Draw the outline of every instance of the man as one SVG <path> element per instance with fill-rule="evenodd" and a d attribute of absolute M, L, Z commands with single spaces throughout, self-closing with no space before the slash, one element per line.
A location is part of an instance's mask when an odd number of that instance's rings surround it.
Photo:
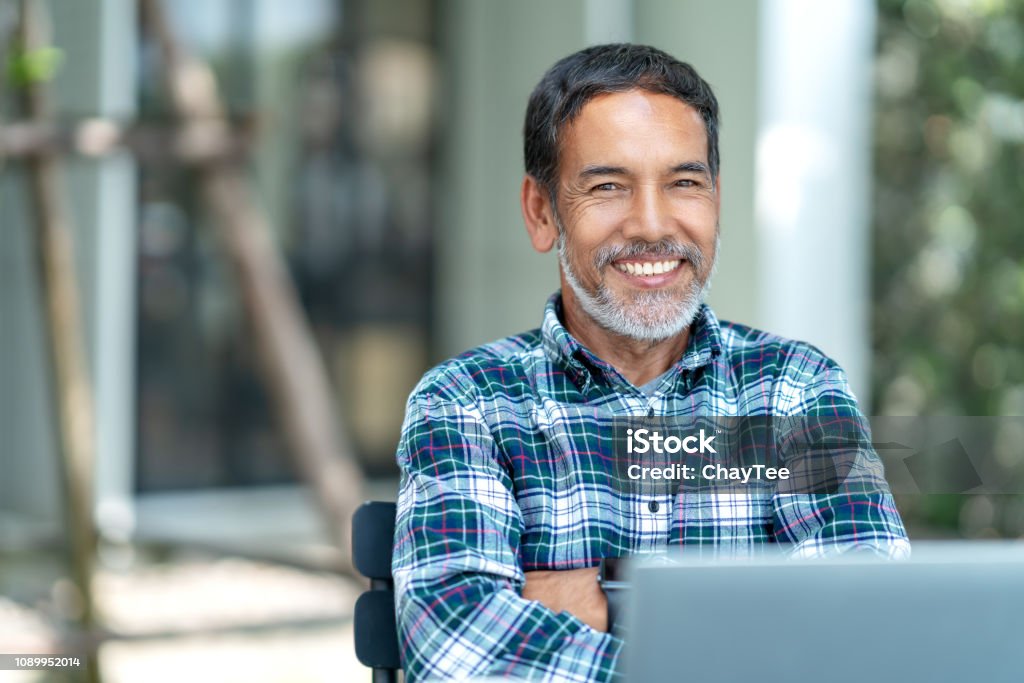
<path fill-rule="evenodd" d="M 614 416 L 860 415 L 841 368 L 813 347 L 719 320 L 703 302 L 717 258 L 721 188 L 718 172 L 717 103 L 711 90 L 691 67 L 652 47 L 608 44 L 583 50 L 554 64 L 530 96 L 524 129 L 526 174 L 521 189 L 522 210 L 532 246 L 542 253 L 557 248 L 562 290 L 547 302 L 541 328 L 474 349 L 429 371 L 410 397 L 397 458 L 402 472 L 393 562 L 400 641 L 408 679 L 491 676 L 574 681 L 606 680 L 613 676 L 622 641 L 607 631 L 606 601 L 595 579 L 599 559 L 654 551 L 675 544 L 708 543 L 739 551 L 764 542 L 788 543 L 802 556 L 864 549 L 887 556 L 904 555 L 909 544 L 889 491 L 752 496 L 640 495 L 611 487 L 607 464 L 592 447 L 595 425 Z"/>

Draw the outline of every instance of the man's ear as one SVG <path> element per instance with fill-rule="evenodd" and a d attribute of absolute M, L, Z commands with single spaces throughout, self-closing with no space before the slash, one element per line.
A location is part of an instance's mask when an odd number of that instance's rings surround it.
<path fill-rule="evenodd" d="M 721 176 L 719 172 L 715 179 L 715 195 L 716 209 L 720 214 L 721 206 L 721 192 L 722 188 L 721 183 Z"/>
<path fill-rule="evenodd" d="M 528 174 L 524 176 L 521 191 L 521 207 L 527 231 L 533 248 L 538 252 L 545 253 L 551 250 L 557 241 L 558 233 L 548 193 L 533 176 Z"/>

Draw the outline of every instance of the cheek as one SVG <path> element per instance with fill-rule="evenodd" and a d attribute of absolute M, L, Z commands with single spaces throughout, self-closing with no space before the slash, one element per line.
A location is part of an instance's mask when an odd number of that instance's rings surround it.
<path fill-rule="evenodd" d="M 592 205 L 571 220 L 566 227 L 569 237 L 568 247 L 580 257 L 585 258 L 587 254 L 607 244 L 614 235 L 621 220 L 621 212 L 617 211 L 606 203 L 598 205 Z"/>
<path fill-rule="evenodd" d="M 692 198 L 684 200 L 679 200 L 674 205 L 674 213 L 678 223 L 685 227 L 691 238 L 699 244 L 709 243 L 713 244 L 719 218 L 717 206 L 713 201 L 701 198 Z"/>
<path fill-rule="evenodd" d="M 718 205 L 713 196 L 703 193 L 697 194 L 686 194 L 673 198 L 672 205 L 676 211 L 695 217 L 709 217 L 718 214 Z"/>

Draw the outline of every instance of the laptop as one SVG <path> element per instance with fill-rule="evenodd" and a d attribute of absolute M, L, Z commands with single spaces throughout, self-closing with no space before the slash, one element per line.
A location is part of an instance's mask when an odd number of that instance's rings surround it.
<path fill-rule="evenodd" d="M 624 671 L 627 681 L 774 682 L 826 681 L 832 683 L 978 682 L 1024 682 L 1024 543 L 954 542 L 914 545 L 911 560 L 887 561 L 861 555 L 819 560 L 793 560 L 776 553 L 747 560 L 689 559 L 683 554 L 666 559 L 633 561 L 627 570 L 629 587 L 626 601 Z"/>

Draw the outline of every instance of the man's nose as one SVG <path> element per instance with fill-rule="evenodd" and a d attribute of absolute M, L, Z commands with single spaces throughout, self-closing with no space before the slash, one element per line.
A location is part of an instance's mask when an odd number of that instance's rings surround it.
<path fill-rule="evenodd" d="M 630 206 L 630 213 L 623 226 L 623 238 L 628 239 L 638 239 L 653 243 L 671 235 L 672 225 L 670 210 L 665 196 L 656 186 L 648 185 L 643 185 L 638 187 L 634 193 Z"/>

